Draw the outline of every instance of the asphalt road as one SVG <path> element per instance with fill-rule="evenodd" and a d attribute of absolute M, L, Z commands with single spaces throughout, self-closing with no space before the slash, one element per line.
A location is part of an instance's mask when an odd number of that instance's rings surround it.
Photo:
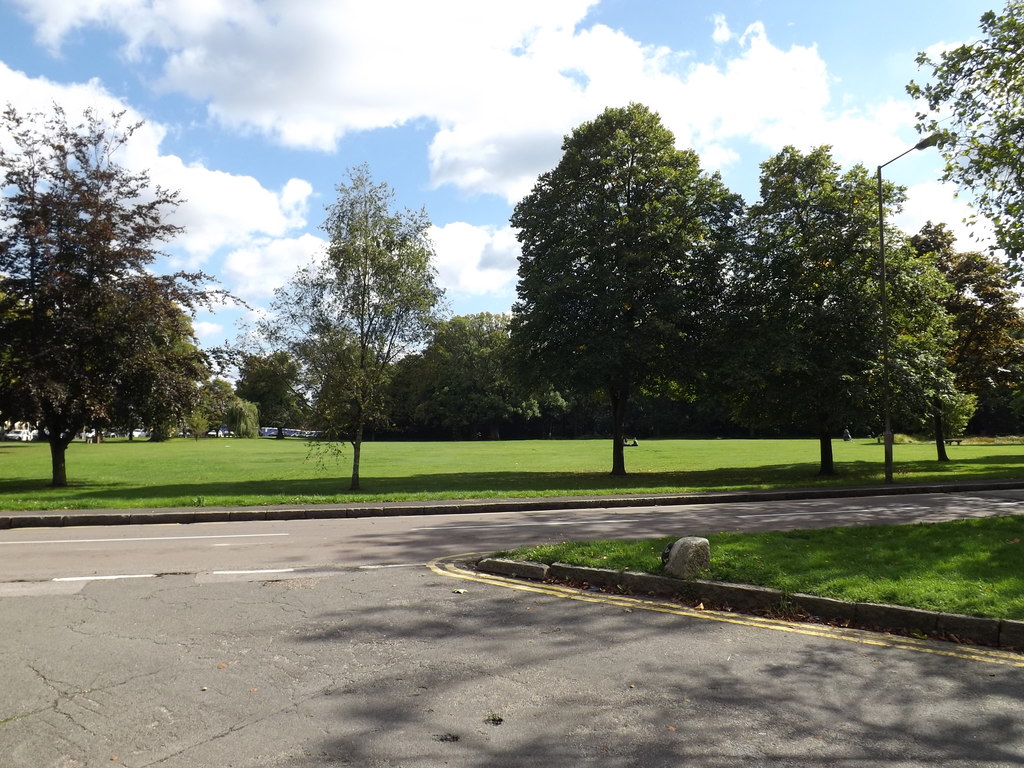
<path fill-rule="evenodd" d="M 397 517 L 169 525 L 0 529 L 0 594 L 14 594 L 19 587 L 8 583 L 97 576 L 190 573 L 238 570 L 341 568 L 403 564 L 424 564 L 435 557 L 468 552 L 487 553 L 501 548 L 566 539 L 698 535 L 721 531 L 740 531 L 934 521 L 1024 511 L 1024 490 L 963 494 L 943 494 L 653 507 Z"/>
<path fill-rule="evenodd" d="M 955 646 L 854 632 L 825 632 L 777 622 L 746 622 L 743 617 L 680 610 L 673 605 L 462 579 L 424 565 L 439 556 L 570 537 L 701 533 L 710 531 L 945 519 L 1022 510 L 1024 493 L 986 494 L 684 508 L 203 525 L 9 530 L 0 535 L 0 766 L 51 766 L 287 766 L 759 766 L 1024 766 L 1024 657 L 1003 653 L 957 654 Z M 135 578 L 58 581 L 96 575 Z M 294 569 L 277 573 L 224 572 Z"/>

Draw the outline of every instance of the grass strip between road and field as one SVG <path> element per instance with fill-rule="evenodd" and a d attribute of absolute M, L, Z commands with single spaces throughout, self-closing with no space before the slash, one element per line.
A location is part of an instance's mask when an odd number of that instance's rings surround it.
<path fill-rule="evenodd" d="M 799 592 L 850 601 L 890 604 L 943 612 L 1024 621 L 1024 516 L 1013 516 L 896 526 L 875 526 L 752 533 L 723 533 L 707 536 L 711 547 L 711 566 L 702 578 L 774 588 L 790 594 Z M 678 537 L 665 537 L 657 539 L 585 541 L 522 548 L 500 553 L 495 556 L 546 563 L 562 562 L 573 565 L 664 575 L 660 553 Z"/>

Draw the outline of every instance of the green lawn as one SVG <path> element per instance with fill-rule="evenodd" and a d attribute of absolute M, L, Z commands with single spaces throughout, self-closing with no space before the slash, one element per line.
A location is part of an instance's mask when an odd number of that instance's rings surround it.
<path fill-rule="evenodd" d="M 818 444 L 812 440 L 648 440 L 626 451 L 628 477 L 611 478 L 611 446 L 609 440 L 405 443 L 366 443 L 363 450 L 361 494 L 347 493 L 351 456 L 348 446 L 343 457 L 325 466 L 309 453 L 307 442 L 295 440 L 178 439 L 165 443 L 113 440 L 99 445 L 73 444 L 67 454 L 69 489 L 49 489 L 49 453 L 46 444 L 0 443 L 0 508 L 7 510 L 239 505 L 428 499 L 674 492 L 881 483 L 883 466 L 882 446 L 872 441 L 834 442 L 838 477 L 818 479 Z M 1024 445 L 974 445 L 950 446 L 951 463 L 938 464 L 932 445 L 897 445 L 897 482 L 1024 477 Z"/>
<path fill-rule="evenodd" d="M 705 578 L 777 588 L 788 593 L 800 592 L 853 601 L 893 604 L 945 612 L 1024 620 L 1024 516 L 1003 517 L 903 526 L 873 526 L 744 534 L 719 534 L 708 536 L 711 547 L 711 567 Z M 500 555 L 520 559 L 663 574 L 660 554 L 674 537 L 645 540 L 570 542 L 549 546 L 524 548 Z"/>

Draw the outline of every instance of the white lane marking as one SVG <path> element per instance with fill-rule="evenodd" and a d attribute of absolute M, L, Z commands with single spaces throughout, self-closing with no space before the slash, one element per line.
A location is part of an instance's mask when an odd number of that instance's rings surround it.
<path fill-rule="evenodd" d="M 360 570 L 372 570 L 394 568 L 425 567 L 426 563 L 406 563 L 402 564 L 394 564 L 372 565 L 366 565 L 357 567 Z"/>
<path fill-rule="evenodd" d="M 490 523 L 471 525 L 421 527 L 410 529 L 416 531 L 465 529 L 484 529 L 545 526 L 590 525 L 613 523 L 626 523 L 645 522 L 641 519 L 613 518 L 604 520 L 591 520 L 585 519 L 566 521 L 511 523 L 500 524 Z"/>
<path fill-rule="evenodd" d="M 223 570 L 211 571 L 212 575 L 242 575 L 259 574 L 282 573 L 287 573 L 294 572 L 296 568 L 285 568 L 281 569 L 267 569 L 245 570 Z"/>
<path fill-rule="evenodd" d="M 182 536 L 144 537 L 120 538 L 72 539 L 13 541 L 0 541 L 0 545 L 53 544 L 100 543 L 177 540 L 239 538 L 272 537 L 289 536 L 289 533 L 263 533 L 261 534 L 232 534 L 210 535 Z"/>
<path fill-rule="evenodd" d="M 80 581 L 103 580 L 133 579 L 140 578 L 155 578 L 157 574 L 123 574 L 121 575 L 91 576 L 63 577 L 53 578 L 52 581 L 57 582 L 75 582 Z"/>

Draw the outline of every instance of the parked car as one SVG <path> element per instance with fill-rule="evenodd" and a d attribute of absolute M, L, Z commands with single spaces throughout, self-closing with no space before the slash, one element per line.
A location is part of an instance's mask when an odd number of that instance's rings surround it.
<path fill-rule="evenodd" d="M 21 441 L 25 442 L 32 441 L 34 437 L 32 430 L 22 429 L 13 429 L 6 432 L 3 439 L 10 441 Z"/>

